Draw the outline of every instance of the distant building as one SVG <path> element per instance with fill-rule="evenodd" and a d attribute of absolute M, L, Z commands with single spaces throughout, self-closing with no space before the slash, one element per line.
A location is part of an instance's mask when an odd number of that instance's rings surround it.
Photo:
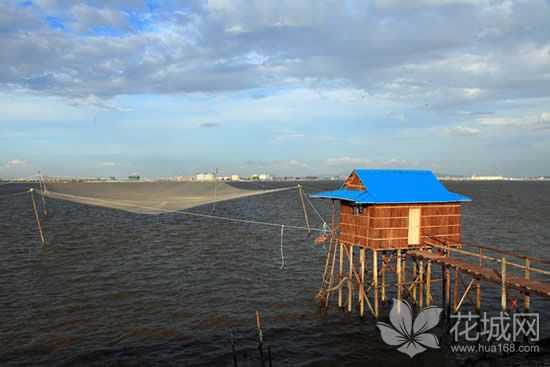
<path fill-rule="evenodd" d="M 231 176 L 231 181 L 240 181 L 241 179 L 239 175 L 238 174 L 234 174 L 232 175 Z"/>
<path fill-rule="evenodd" d="M 140 176 L 138 175 L 130 175 L 129 177 L 128 175 L 128 180 L 131 181 L 138 181 L 140 180 Z"/>
<path fill-rule="evenodd" d="M 174 180 L 180 182 L 187 181 L 191 181 L 195 178 L 191 176 L 176 176 L 175 175 Z"/>
<path fill-rule="evenodd" d="M 266 173 L 261 173 L 263 174 L 258 175 L 258 179 L 262 181 L 270 180 L 271 178 L 271 176 L 270 175 Z"/>
<path fill-rule="evenodd" d="M 504 177 L 502 176 L 479 176 L 473 175 L 471 178 L 471 180 L 478 180 L 487 181 L 500 180 L 504 180 Z"/>
<path fill-rule="evenodd" d="M 198 173 L 195 177 L 197 181 L 214 181 L 216 178 L 215 174 L 213 173 Z"/>

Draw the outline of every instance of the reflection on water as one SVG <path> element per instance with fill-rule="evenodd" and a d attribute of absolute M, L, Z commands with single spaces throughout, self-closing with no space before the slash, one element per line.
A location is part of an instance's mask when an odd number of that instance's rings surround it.
<path fill-rule="evenodd" d="M 461 358 L 444 348 L 423 353 L 412 359 L 393 350 L 382 342 L 371 318 L 360 320 L 357 313 L 348 314 L 331 307 L 327 313 L 320 309 L 314 297 L 320 285 L 326 251 L 303 232 L 289 229 L 285 233 L 285 268 L 281 270 L 279 228 L 210 220 L 173 214 L 149 216 L 52 200 L 48 201 L 50 216 L 43 221 L 49 246 L 40 249 L 29 196 L 0 199 L 0 362 L 4 364 L 37 365 L 87 364 L 98 365 L 232 365 L 230 336 L 235 337 L 241 365 L 258 365 L 255 334 L 255 310 L 261 311 L 265 343 L 271 345 L 275 365 L 359 365 L 382 363 L 386 365 L 419 364 L 462 364 Z M 506 182 L 477 183 L 446 183 L 450 190 L 472 197 L 474 201 L 464 205 L 463 232 L 464 240 L 518 251 L 546 258 L 550 237 L 550 185 L 546 183 Z M 216 210 L 217 215 L 299 225 L 305 223 L 296 191 L 283 192 L 219 203 Z M 498 307 L 499 294 L 494 287 L 484 287 L 483 303 L 487 310 Z M 332 189 L 338 184 L 317 182 L 305 185 L 308 191 Z M 542 335 L 550 336 L 549 317 L 543 313 L 541 317 Z M 550 302 L 533 298 L 533 310 L 547 310 Z M 314 201 L 324 216 L 329 217 L 328 202 Z M 0 194 L 21 190 L 19 185 L 2 185 Z M 211 206 L 192 210 L 211 214 Z"/>

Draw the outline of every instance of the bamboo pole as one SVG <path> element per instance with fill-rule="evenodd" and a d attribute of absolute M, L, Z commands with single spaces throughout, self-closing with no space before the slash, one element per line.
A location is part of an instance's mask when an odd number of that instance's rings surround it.
<path fill-rule="evenodd" d="M 453 306 L 454 312 L 452 313 L 456 313 L 458 305 L 459 299 L 458 300 L 459 284 L 459 271 L 457 267 L 455 270 L 454 282 L 453 299 Z"/>
<path fill-rule="evenodd" d="M 373 264 L 373 272 L 372 276 L 373 276 L 374 298 L 374 315 L 377 320 L 379 316 L 379 299 L 378 278 L 378 262 L 377 251 L 373 249 L 372 253 L 373 259 L 372 258 Z"/>
<path fill-rule="evenodd" d="M 343 278 L 343 259 L 344 245 L 341 241 L 340 243 L 339 260 L 339 282 L 341 282 Z M 341 286 L 338 290 L 338 307 L 342 308 L 343 306 L 343 290 Z"/>
<path fill-rule="evenodd" d="M 349 269 L 348 290 L 348 312 L 352 311 L 353 289 L 353 245 L 350 244 L 349 247 Z"/>
<path fill-rule="evenodd" d="M 426 287 L 425 300 L 426 306 L 429 306 L 431 302 L 431 260 L 427 260 L 426 279 Z"/>
<path fill-rule="evenodd" d="M 413 281 L 412 290 L 412 297 L 415 303 L 419 303 L 417 301 L 417 280 L 418 282 L 417 275 L 418 270 L 417 272 L 418 265 L 417 260 L 418 259 L 414 258 L 412 260 L 412 270 L 413 274 L 412 277 Z"/>
<path fill-rule="evenodd" d="M 401 250 L 397 250 L 396 261 L 397 284 L 397 297 L 398 301 L 401 301 L 402 297 L 402 281 L 401 260 Z M 401 311 L 400 306 L 400 302 L 398 302 L 398 307 L 397 309 L 399 314 Z"/>
<path fill-rule="evenodd" d="M 481 290 L 480 277 L 477 277 L 476 280 L 476 293 L 475 310 L 478 315 L 482 314 L 481 313 L 480 302 L 481 304 Z"/>
<path fill-rule="evenodd" d="M 501 278 L 502 282 L 501 291 L 501 304 L 502 312 L 506 312 L 507 304 L 506 280 L 506 258 L 502 256 L 501 269 Z"/>
<path fill-rule="evenodd" d="M 338 239 L 337 242 L 334 244 L 332 261 L 331 268 L 331 273 L 328 286 L 326 293 L 325 307 L 328 307 L 329 300 L 332 286 L 332 284 L 334 277 L 334 270 L 335 266 L 336 254 L 338 250 Z M 342 287 L 338 288 L 341 289 L 341 288 Z"/>
<path fill-rule="evenodd" d="M 360 251 L 361 276 L 361 282 L 359 292 L 360 315 L 362 318 L 364 315 L 364 307 L 365 299 L 364 301 L 365 281 L 365 248 L 361 248 Z"/>
<path fill-rule="evenodd" d="M 529 280 L 530 278 L 530 274 L 529 270 L 530 266 L 530 259 L 526 257 L 524 266 L 525 266 L 524 274 L 524 278 L 525 280 Z M 524 312 L 529 312 L 530 306 L 530 298 L 529 293 L 525 293 L 524 296 Z"/>
<path fill-rule="evenodd" d="M 386 284 L 386 273 L 387 261 L 383 255 L 382 259 L 383 265 L 382 263 L 381 276 L 381 297 L 382 303 L 385 303 L 386 301 L 386 288 L 385 290 Z"/>
<path fill-rule="evenodd" d="M 32 200 L 32 204 L 38 229 L 40 236 L 41 242 L 43 246 L 47 243 L 46 242 L 39 216 L 35 199 L 34 192 L 35 191 L 32 187 L 29 191 L 30 191 Z"/>
<path fill-rule="evenodd" d="M 298 185 L 299 194 L 303 210 L 306 224 L 307 230 L 308 228 L 308 233 L 311 233 L 311 230 L 308 215 L 307 210 L 304 199 L 304 194 L 303 189 L 301 185 Z"/>
<path fill-rule="evenodd" d="M 45 185 L 43 181 L 43 176 L 42 176 L 40 171 L 38 171 L 39 177 L 39 184 L 41 192 L 41 198 L 43 210 L 44 215 L 47 216 L 47 210 L 46 203 L 44 195 L 45 189 L 46 191 Z"/>
<path fill-rule="evenodd" d="M 445 285 L 444 290 L 444 300 L 445 310 L 447 317 L 450 317 L 451 299 L 450 301 L 451 295 L 451 277 L 450 270 L 447 265 L 444 268 L 444 280 L 445 278 L 444 285 Z"/>
<path fill-rule="evenodd" d="M 419 296 L 418 300 L 420 310 L 423 306 L 423 304 L 424 298 L 423 300 L 424 294 L 424 268 L 423 261 L 419 260 L 418 264 L 419 278 Z"/>

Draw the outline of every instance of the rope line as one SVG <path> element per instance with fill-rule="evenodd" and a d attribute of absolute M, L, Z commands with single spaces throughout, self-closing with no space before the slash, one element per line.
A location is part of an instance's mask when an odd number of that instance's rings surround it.
<path fill-rule="evenodd" d="M 227 217 L 197 213 L 179 210 L 168 209 L 152 207 L 135 204 L 121 202 L 94 198 L 54 192 L 55 196 L 52 196 L 53 193 L 50 191 L 45 193 L 48 196 L 55 199 L 57 196 L 61 196 L 88 200 L 106 203 L 132 207 L 155 211 L 169 213 L 181 214 L 186 215 L 206 218 L 230 221 L 242 223 L 255 224 L 276 227 L 284 226 L 287 228 L 299 230 L 308 230 L 308 227 L 289 225 L 285 225 L 278 223 L 251 220 Z M 317 228 L 311 228 L 312 231 L 323 232 L 323 229 Z M 295 186 L 290 188 L 296 188 Z"/>
<path fill-rule="evenodd" d="M 308 195 L 304 195 L 306 199 L 306 200 L 312 208 L 315 214 L 319 217 L 323 224 L 324 229 L 326 225 L 329 229 L 331 228 L 330 225 L 328 225 L 326 221 L 322 216 L 317 209 L 313 204 L 309 198 Z"/>

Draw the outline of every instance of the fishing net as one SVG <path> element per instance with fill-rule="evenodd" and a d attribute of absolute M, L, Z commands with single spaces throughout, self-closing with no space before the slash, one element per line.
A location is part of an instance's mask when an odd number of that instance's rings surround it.
<path fill-rule="evenodd" d="M 47 197 L 85 204 L 123 210 L 130 212 L 146 214 L 157 214 L 172 210 L 182 210 L 207 204 L 274 192 L 288 189 L 290 188 L 262 190 L 251 190 L 237 188 L 221 182 L 113 182 L 69 182 L 65 183 L 47 183 L 44 193 Z"/>

